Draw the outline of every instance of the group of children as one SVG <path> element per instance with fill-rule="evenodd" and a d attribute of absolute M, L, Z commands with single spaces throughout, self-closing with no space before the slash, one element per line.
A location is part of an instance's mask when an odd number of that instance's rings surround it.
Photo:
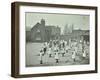
<path fill-rule="evenodd" d="M 65 57 L 65 54 L 71 54 L 71 57 L 74 62 L 75 62 L 76 56 L 77 55 L 79 54 L 77 53 L 82 53 L 82 57 L 84 58 L 88 55 L 87 54 L 86 48 L 87 44 L 84 40 L 84 42 L 79 41 L 78 43 L 78 41 L 74 41 L 70 40 L 69 41 L 61 40 L 50 40 L 49 42 L 45 42 L 42 47 L 40 51 L 39 57 L 40 59 L 40 64 L 43 64 L 43 57 L 46 55 L 48 55 L 48 59 L 49 58 L 53 57 L 54 58 L 56 63 L 59 63 L 60 59 L 60 57 Z"/>

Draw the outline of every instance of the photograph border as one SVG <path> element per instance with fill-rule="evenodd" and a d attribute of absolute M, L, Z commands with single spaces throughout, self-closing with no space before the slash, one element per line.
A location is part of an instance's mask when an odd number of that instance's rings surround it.
<path fill-rule="evenodd" d="M 97 48 L 98 50 L 97 43 L 98 45 L 97 40 L 97 35 L 98 37 L 97 32 L 98 34 L 97 29 L 98 31 L 97 27 L 97 23 L 98 25 L 97 20 L 97 15 L 98 11 L 96 6 L 87 6 L 73 5 L 69 5 L 57 4 L 53 4 L 39 3 L 23 2 L 13 2 L 11 5 L 11 76 L 17 78 L 29 77 L 33 77 L 48 76 L 52 76 L 61 75 L 65 75 L 80 74 L 92 73 L 96 73 L 98 72 L 97 65 L 98 61 L 96 60 L 98 60 L 97 55 L 98 57 L 97 52 Z M 20 39 L 19 40 L 20 32 L 20 28 L 19 23 L 20 25 L 19 15 L 20 17 L 19 8 L 21 6 L 32 6 L 47 7 L 51 7 L 60 8 L 64 8 L 79 9 L 94 10 L 95 12 L 95 70 L 83 71 L 67 72 L 61 72 L 57 73 L 59 72 L 51 73 L 35 74 L 25 74 L 21 75 L 19 74 L 20 70 L 20 66 L 19 64 L 20 60 L 19 56 L 20 58 L 19 54 L 20 55 L 19 51 L 20 49 L 19 50 L 20 43 L 19 45 L 20 41 L 19 43 Z"/>

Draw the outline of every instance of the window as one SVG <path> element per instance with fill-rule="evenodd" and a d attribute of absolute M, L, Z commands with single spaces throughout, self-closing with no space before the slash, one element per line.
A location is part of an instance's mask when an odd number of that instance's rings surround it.
<path fill-rule="evenodd" d="M 38 34 L 40 31 L 38 28 L 37 30 Z"/>

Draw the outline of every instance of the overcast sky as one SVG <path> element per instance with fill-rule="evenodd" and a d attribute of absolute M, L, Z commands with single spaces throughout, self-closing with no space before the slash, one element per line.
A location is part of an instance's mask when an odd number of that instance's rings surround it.
<path fill-rule="evenodd" d="M 50 14 L 46 13 L 25 13 L 26 23 L 26 29 L 32 28 L 36 23 L 41 21 L 41 19 L 45 19 L 46 26 L 47 25 L 52 25 L 61 27 L 61 30 L 62 32 L 66 24 L 68 25 L 72 25 L 73 24 L 74 25 L 74 29 L 75 29 L 89 30 L 89 21 L 90 23 L 89 16 L 87 15 L 82 15 L 68 14 L 52 14 L 48 13 Z"/>

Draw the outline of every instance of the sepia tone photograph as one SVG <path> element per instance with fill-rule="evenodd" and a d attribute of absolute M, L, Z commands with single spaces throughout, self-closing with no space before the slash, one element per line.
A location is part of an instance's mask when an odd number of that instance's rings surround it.
<path fill-rule="evenodd" d="M 26 46 L 25 44 L 26 50 L 26 54 L 25 52 L 26 58 L 26 67 L 43 66 L 61 66 L 74 65 L 78 65 L 89 64 L 89 58 L 90 60 L 89 51 L 90 42 L 89 39 L 90 35 L 89 34 L 89 15 L 70 14 L 61 14 L 45 13 L 41 13 L 27 12 L 25 13 L 25 17 L 26 35 Z"/>

